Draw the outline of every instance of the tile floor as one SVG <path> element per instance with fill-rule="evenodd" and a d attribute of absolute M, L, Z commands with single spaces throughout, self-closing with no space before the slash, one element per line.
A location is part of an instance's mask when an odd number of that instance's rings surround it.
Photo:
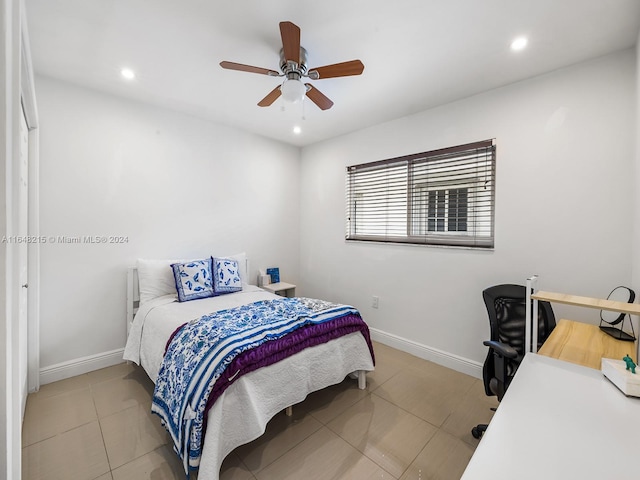
<path fill-rule="evenodd" d="M 368 390 L 358 390 L 356 381 L 351 379 L 313 394 L 296 406 L 292 418 L 280 413 L 271 421 L 262 437 L 237 449 L 227 457 L 221 471 L 221 480 L 398 479 L 402 480 L 459 479 L 478 443 L 470 434 L 471 426 L 490 419 L 497 400 L 486 397 L 480 380 L 423 360 L 376 342 L 377 367 L 375 372 L 368 374 Z M 169 438 L 156 416 L 149 414 L 153 385 L 142 369 L 133 365 L 123 364 L 43 386 L 38 393 L 29 395 L 23 427 L 23 479 L 72 480 L 157 480 L 186 478 L 168 442 Z"/>

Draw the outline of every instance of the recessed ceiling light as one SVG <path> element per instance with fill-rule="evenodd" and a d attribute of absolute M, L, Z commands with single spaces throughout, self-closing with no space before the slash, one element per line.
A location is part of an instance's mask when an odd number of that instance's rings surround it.
<path fill-rule="evenodd" d="M 294 126 L 293 129 L 293 133 L 296 134 L 300 134 L 301 132 L 301 127 L 299 126 Z"/>
<path fill-rule="evenodd" d="M 135 74 L 132 69 L 127 68 L 123 68 L 121 71 L 121 74 L 125 79 L 130 80 L 134 79 L 135 78 Z"/>
<path fill-rule="evenodd" d="M 526 37 L 519 37 L 515 39 L 514 39 L 511 44 L 511 49 L 515 51 L 519 51 L 524 49 L 527 46 L 528 40 Z"/>

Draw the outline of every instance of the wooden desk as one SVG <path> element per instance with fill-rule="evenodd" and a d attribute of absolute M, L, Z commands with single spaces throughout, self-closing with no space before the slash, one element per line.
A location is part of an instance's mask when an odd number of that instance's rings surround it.
<path fill-rule="evenodd" d="M 600 344 L 599 339 L 590 329 L 568 326 L 571 334 L 567 338 L 565 347 L 559 349 L 559 353 L 548 355 L 558 358 L 566 347 L 566 360 L 581 364 L 583 362 L 575 360 L 582 358 L 589 362 L 588 366 L 592 366 L 599 351 L 606 347 L 607 352 L 602 351 L 601 357 L 610 358 L 618 358 L 618 347 L 608 342 Z M 634 315 L 640 315 L 640 304 L 628 303 L 624 302 L 544 291 L 538 291 L 531 296 L 535 307 L 538 301 L 545 301 L 589 308 L 612 311 Z M 531 329 L 532 322 L 531 318 L 532 312 L 527 309 L 525 351 L 533 351 L 527 347 L 530 333 L 537 335 L 537 329 Z M 622 348 L 636 361 L 638 357 L 636 342 L 627 342 L 627 346 Z M 592 350 L 592 353 L 580 352 L 576 355 L 572 349 L 581 346 L 581 341 L 587 341 L 582 344 L 581 350 Z M 537 342 L 534 336 L 531 345 L 535 346 Z M 609 351 L 617 356 L 611 357 L 607 357 Z M 570 330 L 576 330 L 576 338 L 572 340 L 574 333 Z M 529 286 L 529 279 L 527 285 Z"/>
<path fill-rule="evenodd" d="M 640 304 L 628 303 L 616 301 L 571 295 L 559 293 L 542 291 L 539 291 L 531 296 L 532 299 L 583 307 L 614 311 L 634 315 L 640 315 Z"/>
<path fill-rule="evenodd" d="M 590 480 L 638 478 L 638 433 L 640 429 L 640 398 L 627 397 L 597 370 L 530 353 L 525 357 L 468 465 L 462 477 L 463 480 L 542 480 L 564 480 L 573 479 Z"/>
<path fill-rule="evenodd" d="M 601 331 L 598 326 L 565 319 L 561 319 L 554 330 L 539 350 L 539 354 L 601 370 L 601 358 L 608 358 L 621 359 L 628 354 L 636 361 L 636 346 L 634 342 L 617 340 Z"/>

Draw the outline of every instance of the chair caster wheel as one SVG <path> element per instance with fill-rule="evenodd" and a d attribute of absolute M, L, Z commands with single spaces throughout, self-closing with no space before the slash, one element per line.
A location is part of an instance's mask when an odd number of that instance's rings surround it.
<path fill-rule="evenodd" d="M 475 439 L 480 439 L 482 433 L 477 427 L 473 427 L 471 431 L 472 435 Z"/>

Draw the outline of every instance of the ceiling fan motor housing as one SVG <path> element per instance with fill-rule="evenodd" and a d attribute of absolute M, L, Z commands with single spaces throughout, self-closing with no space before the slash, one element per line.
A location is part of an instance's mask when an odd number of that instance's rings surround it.
<path fill-rule="evenodd" d="M 291 61 L 287 61 L 284 55 L 284 49 L 280 49 L 280 67 L 282 72 L 289 78 L 289 74 L 293 72 L 297 73 L 299 78 L 307 75 L 307 52 L 305 48 L 301 46 L 300 49 L 300 60 L 299 65 Z"/>

